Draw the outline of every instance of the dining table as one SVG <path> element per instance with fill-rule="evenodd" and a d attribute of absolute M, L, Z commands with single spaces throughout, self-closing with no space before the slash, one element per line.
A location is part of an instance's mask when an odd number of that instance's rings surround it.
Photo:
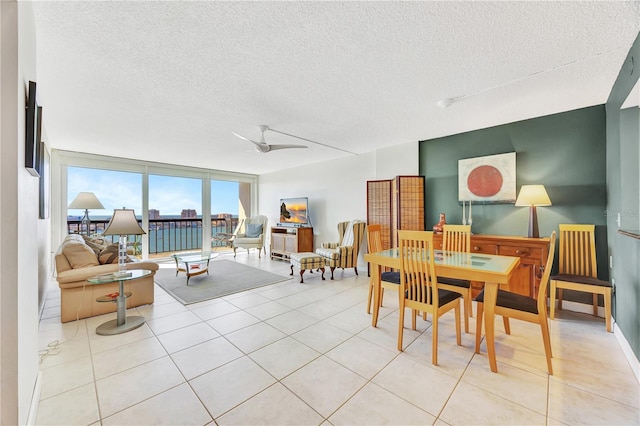
<path fill-rule="evenodd" d="M 495 307 L 498 288 L 502 286 L 508 288 L 509 281 L 520 262 L 520 257 L 434 250 L 436 275 L 465 280 L 484 282 L 484 314 L 486 345 L 491 371 L 497 373 L 494 339 L 494 329 Z M 383 267 L 400 270 L 402 261 L 397 248 L 392 248 L 378 252 L 365 254 L 364 258 L 370 265 L 371 277 L 374 284 L 374 304 L 372 319 L 372 326 L 376 327 L 379 313 L 381 287 L 380 278 Z"/>

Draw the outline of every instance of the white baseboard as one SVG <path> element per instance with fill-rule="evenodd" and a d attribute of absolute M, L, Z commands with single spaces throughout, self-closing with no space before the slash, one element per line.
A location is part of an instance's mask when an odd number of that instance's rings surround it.
<path fill-rule="evenodd" d="M 29 426 L 36 425 L 37 415 L 41 393 L 42 387 L 42 373 L 40 370 L 37 375 L 35 383 L 29 410 L 28 417 L 26 423 Z"/>
<path fill-rule="evenodd" d="M 640 383 L 640 361 L 635 355 L 627 340 L 624 335 L 615 323 L 613 329 L 616 337 L 633 371 L 637 381 Z"/>

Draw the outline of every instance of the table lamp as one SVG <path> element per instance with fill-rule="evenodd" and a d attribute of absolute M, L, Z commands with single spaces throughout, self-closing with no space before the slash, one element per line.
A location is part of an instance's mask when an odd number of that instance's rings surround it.
<path fill-rule="evenodd" d="M 107 227 L 103 233 L 103 235 L 119 235 L 119 250 L 118 261 L 119 269 L 117 274 L 113 276 L 126 276 L 129 274 L 126 270 L 127 250 L 127 235 L 142 235 L 146 234 L 145 232 L 138 223 L 133 209 L 127 209 L 123 207 L 123 209 L 114 209 L 114 213 Z"/>
<path fill-rule="evenodd" d="M 539 238 L 539 233 L 536 206 L 550 206 L 552 204 L 544 186 L 545 185 L 523 185 L 517 198 L 515 206 L 530 206 L 529 224 L 528 231 L 528 238 Z"/>
<path fill-rule="evenodd" d="M 85 214 L 82 220 L 86 227 L 86 233 L 88 237 L 90 230 L 90 220 L 88 212 L 89 209 L 104 209 L 104 207 L 100 201 L 97 198 L 93 192 L 80 192 L 75 198 L 68 206 L 69 209 L 85 209 Z"/>

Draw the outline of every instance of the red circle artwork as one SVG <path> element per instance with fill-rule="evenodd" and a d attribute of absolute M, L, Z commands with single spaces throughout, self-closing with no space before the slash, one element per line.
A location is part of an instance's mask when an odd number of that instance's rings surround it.
<path fill-rule="evenodd" d="M 503 178 L 501 172 L 496 167 L 488 165 L 483 165 L 477 167 L 470 172 L 467 179 L 467 188 L 475 195 L 481 197 L 489 197 L 498 193 L 503 185 Z"/>

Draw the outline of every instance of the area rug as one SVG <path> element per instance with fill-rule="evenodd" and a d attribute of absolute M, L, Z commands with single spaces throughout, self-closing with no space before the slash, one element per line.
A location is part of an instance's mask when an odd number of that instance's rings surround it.
<path fill-rule="evenodd" d="M 216 260 L 209 263 L 209 274 L 203 274 L 191 277 L 187 286 L 187 278 L 183 271 L 176 276 L 176 268 L 159 268 L 155 275 L 155 282 L 177 300 L 185 305 L 216 298 L 235 293 L 280 282 L 290 280 L 291 277 L 278 275 L 228 260 Z"/>

